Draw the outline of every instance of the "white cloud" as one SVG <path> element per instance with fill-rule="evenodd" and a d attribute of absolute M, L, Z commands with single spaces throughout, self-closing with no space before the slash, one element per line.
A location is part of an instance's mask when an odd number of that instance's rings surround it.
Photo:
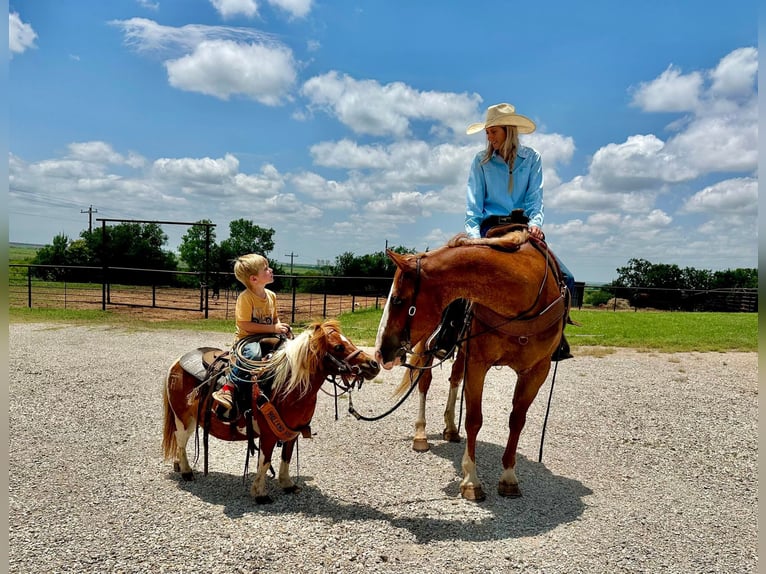
<path fill-rule="evenodd" d="M 711 93 L 728 98 L 750 97 L 754 91 L 756 74 L 758 69 L 758 51 L 752 47 L 745 47 L 734 51 L 722 58 L 717 67 L 710 74 L 712 80 Z"/>
<path fill-rule="evenodd" d="M 291 17 L 299 18 L 303 18 L 308 15 L 312 7 L 313 0 L 268 0 L 269 4 L 277 7 L 289 13 Z"/>
<path fill-rule="evenodd" d="M 151 20 L 140 18 L 133 18 L 128 20 L 116 20 L 109 23 L 123 29 L 126 43 L 141 53 L 154 54 L 164 58 L 170 85 L 182 90 L 196 92 L 227 100 L 233 96 L 242 96 L 270 106 L 278 105 L 291 99 L 290 92 L 297 78 L 296 64 L 291 50 L 273 36 L 251 28 L 219 26 L 188 25 L 178 28 L 161 25 Z"/>
<path fill-rule="evenodd" d="M 174 27 L 161 25 L 152 20 L 143 18 L 132 18 L 127 20 L 114 20 L 109 23 L 122 29 L 125 37 L 125 43 L 141 53 L 156 53 L 162 56 L 171 55 L 176 56 L 185 54 L 193 50 L 200 44 L 207 41 L 221 40 L 242 43 L 254 43 L 270 46 L 285 46 L 274 36 L 249 27 L 211 26 L 191 24 L 180 27 Z"/>
<path fill-rule="evenodd" d="M 243 44 L 222 40 L 205 41 L 197 46 L 192 53 L 181 58 L 167 61 L 165 65 L 167 69 L 170 84 L 176 88 L 210 95 L 226 100 L 233 95 L 242 95 L 267 105 L 278 105 L 287 98 L 296 78 L 295 63 L 290 50 L 284 47 L 273 47 L 255 44 Z"/>
<path fill-rule="evenodd" d="M 336 70 L 314 77 L 305 82 L 300 93 L 310 101 L 310 108 L 319 108 L 334 116 L 355 133 L 382 136 L 404 137 L 410 134 L 412 120 L 433 121 L 457 133 L 462 133 L 470 121 L 477 113 L 477 107 L 482 98 L 475 94 L 418 91 L 401 82 L 395 82 L 383 85 L 374 80 L 357 80 L 345 74 L 341 75 Z"/>
<path fill-rule="evenodd" d="M 682 211 L 687 212 L 702 212 L 717 216 L 724 213 L 748 214 L 753 215 L 757 214 L 758 198 L 758 180 L 753 178 L 735 178 L 722 181 L 707 187 L 696 193 L 685 201 Z"/>
<path fill-rule="evenodd" d="M 150 0 L 137 0 L 137 3 L 142 7 L 150 10 L 155 11 L 159 10 L 160 6 L 159 2 L 153 2 Z"/>
<path fill-rule="evenodd" d="M 641 83 L 635 90 L 633 97 L 632 104 L 648 112 L 679 112 L 692 110 L 696 108 L 698 103 L 700 90 L 703 82 L 702 74 L 697 71 L 683 76 L 679 69 L 671 65 L 657 78 L 650 82 Z"/>
<path fill-rule="evenodd" d="M 237 173 L 239 165 L 238 159 L 229 153 L 223 158 L 216 159 L 210 158 L 161 158 L 154 161 L 152 168 L 153 174 L 162 179 L 172 179 L 187 184 L 191 183 L 212 184 L 226 183 Z"/>
<path fill-rule="evenodd" d="M 35 47 L 34 40 L 38 37 L 31 25 L 22 21 L 18 13 L 14 12 L 9 14 L 9 49 L 12 57 L 14 53 L 20 54 L 31 48 Z"/>
<path fill-rule="evenodd" d="M 227 19 L 239 16 L 243 16 L 249 18 L 256 16 L 258 12 L 258 7 L 255 0 L 210 0 L 211 3 L 223 19 Z"/>

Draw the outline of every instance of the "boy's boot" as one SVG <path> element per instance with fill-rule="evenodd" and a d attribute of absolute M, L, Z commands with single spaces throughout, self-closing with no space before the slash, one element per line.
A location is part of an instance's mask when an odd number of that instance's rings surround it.
<path fill-rule="evenodd" d="M 449 304 L 442 314 L 442 319 L 437 329 L 429 338 L 426 343 L 426 350 L 432 350 L 436 358 L 443 360 L 450 356 L 454 350 L 464 322 L 467 301 L 460 299 Z"/>
<path fill-rule="evenodd" d="M 573 356 L 570 351 L 570 347 L 567 341 L 563 332 L 562 333 L 561 339 L 558 347 L 552 356 L 552 361 L 558 361 L 573 358 Z"/>

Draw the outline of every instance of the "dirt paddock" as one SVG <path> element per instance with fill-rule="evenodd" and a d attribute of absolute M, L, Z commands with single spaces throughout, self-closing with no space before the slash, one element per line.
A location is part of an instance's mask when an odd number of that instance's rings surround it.
<path fill-rule="evenodd" d="M 9 572 L 423 572 L 427 573 L 544 572 L 548 573 L 757 572 L 757 353 L 640 353 L 629 350 L 579 356 L 558 365 L 542 463 L 537 458 L 551 375 L 531 408 L 521 440 L 517 470 L 524 496 L 513 500 L 496 494 L 515 375 L 507 368 L 490 370 L 484 389 L 484 424 L 479 436 L 477 464 L 488 498 L 480 504 L 459 498 L 460 462 L 464 445 L 440 441 L 448 370 L 437 371 L 428 403 L 428 429 L 432 451 L 415 454 L 410 444 L 417 397 L 412 396 L 397 412 L 377 422 L 358 421 L 348 414 L 348 397 L 340 397 L 335 421 L 335 397 L 321 393 L 313 424 L 314 439 L 299 441 L 297 473 L 302 492 L 284 495 L 272 479 L 268 485 L 275 504 L 259 506 L 249 497 L 249 477 L 243 485 L 245 444 L 210 441 L 209 475 L 203 476 L 201 459 L 194 482 L 182 482 L 160 452 L 162 381 L 170 364 L 179 355 L 198 346 L 226 346 L 231 335 L 189 331 L 138 332 L 101 326 L 10 324 Z M 355 408 L 364 415 L 380 414 L 393 404 L 391 393 L 403 371 L 385 372 L 352 395 Z"/>

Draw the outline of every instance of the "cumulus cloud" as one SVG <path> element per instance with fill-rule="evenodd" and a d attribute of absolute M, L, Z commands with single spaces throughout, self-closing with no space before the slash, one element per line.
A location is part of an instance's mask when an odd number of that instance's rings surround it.
<path fill-rule="evenodd" d="M 313 0 L 268 0 L 270 5 L 277 7 L 286 12 L 292 17 L 297 18 L 303 18 L 308 15 L 312 7 Z"/>
<path fill-rule="evenodd" d="M 722 213 L 743 213 L 753 215 L 757 214 L 758 196 L 758 181 L 753 178 L 734 178 L 719 182 L 713 185 L 706 187 L 689 198 L 684 203 L 682 211 L 691 213 L 702 212 L 718 215 Z"/>
<path fill-rule="evenodd" d="M 141 53 L 152 53 L 168 59 L 164 62 L 170 85 L 182 90 L 205 94 L 224 100 L 239 95 L 273 107 L 291 99 L 290 92 L 297 78 L 297 66 L 290 48 L 277 40 L 271 35 L 249 28 L 218 26 L 189 25 L 178 28 L 161 25 L 151 20 L 140 18 L 110 22 L 123 29 L 126 43 Z"/>
<path fill-rule="evenodd" d="M 632 104 L 648 112 L 680 112 L 692 110 L 697 107 L 703 82 L 703 75 L 697 71 L 686 75 L 682 74 L 680 69 L 671 65 L 657 78 L 650 82 L 641 83 L 634 91 Z"/>
<path fill-rule="evenodd" d="M 634 213 L 650 210 L 660 196 L 669 193 L 675 184 L 692 182 L 702 177 L 723 173 L 754 173 L 757 167 L 757 97 L 755 82 L 757 50 L 743 47 L 724 56 L 714 69 L 683 74 L 672 66 L 653 81 L 640 84 L 632 101 L 646 111 L 676 111 L 685 113 L 683 121 L 671 124 L 671 133 L 665 140 L 654 134 L 641 134 L 630 136 L 623 142 L 606 144 L 593 154 L 586 174 L 577 176 L 546 193 L 546 206 L 573 211 L 592 211 L 617 210 Z M 715 194 L 709 191 L 705 197 L 708 201 Z M 701 201 L 698 197 L 687 209 Z"/>
<path fill-rule="evenodd" d="M 257 15 L 258 11 L 257 3 L 253 0 L 210 0 L 212 5 L 218 12 L 223 19 L 233 18 L 241 15 L 248 18 L 251 18 Z"/>
<path fill-rule="evenodd" d="M 754 90 L 758 66 L 758 51 L 752 47 L 746 47 L 734 51 L 722 58 L 718 65 L 710 74 L 712 81 L 710 90 L 712 94 L 728 98 L 750 98 Z"/>
<path fill-rule="evenodd" d="M 460 94 L 430 91 L 419 91 L 401 82 L 382 84 L 374 80 L 358 80 L 335 71 L 311 78 L 302 85 L 301 94 L 309 100 L 309 109 L 320 109 L 335 117 L 355 133 L 403 138 L 411 133 L 411 121 L 432 121 L 457 133 L 463 131 L 471 118 L 475 118 L 481 98 L 476 94 Z"/>
<path fill-rule="evenodd" d="M 178 59 L 167 61 L 165 65 L 167 69 L 170 84 L 176 88 L 210 95 L 226 100 L 233 95 L 242 95 L 267 105 L 279 105 L 287 97 L 296 78 L 295 63 L 290 50 L 284 47 L 272 47 L 255 44 L 242 44 L 230 41 L 215 40 L 204 42 L 197 46 L 193 53 Z"/>
<path fill-rule="evenodd" d="M 20 54 L 31 48 L 35 48 L 35 40 L 37 36 L 31 25 L 22 21 L 18 13 L 14 12 L 9 13 L 9 47 L 11 58 L 14 53 Z"/>

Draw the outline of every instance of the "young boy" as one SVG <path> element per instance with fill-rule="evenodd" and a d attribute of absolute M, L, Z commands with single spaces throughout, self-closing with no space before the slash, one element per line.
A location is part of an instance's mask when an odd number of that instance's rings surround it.
<path fill-rule="evenodd" d="M 265 287 L 274 281 L 273 272 L 266 258 L 257 254 L 247 254 L 238 258 L 234 265 L 234 275 L 245 286 L 245 290 L 238 295 L 235 308 L 236 334 L 235 342 L 249 335 L 287 335 L 290 331 L 290 326 L 279 320 L 275 293 Z M 236 377 L 229 377 L 223 387 L 212 396 L 224 409 L 229 410 L 233 405 L 233 393 L 236 388 Z M 246 359 L 259 360 L 262 356 L 260 342 L 250 342 L 242 348 L 242 354 Z"/>

